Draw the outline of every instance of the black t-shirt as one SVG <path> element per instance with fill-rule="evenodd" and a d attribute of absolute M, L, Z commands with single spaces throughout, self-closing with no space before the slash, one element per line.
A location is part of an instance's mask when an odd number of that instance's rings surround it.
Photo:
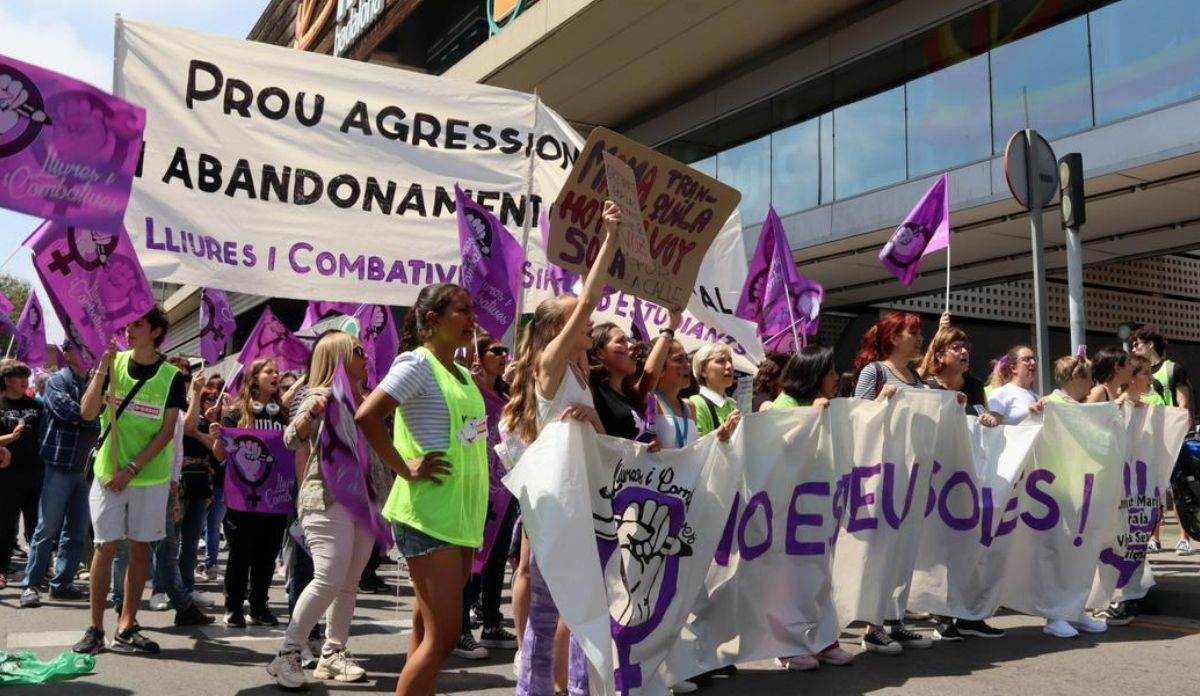
<path fill-rule="evenodd" d="M 11 467 L 13 471 L 42 472 L 43 465 L 38 440 L 39 424 L 43 414 L 43 405 L 36 400 L 26 395 L 12 400 L 0 394 L 0 435 L 10 435 L 23 419 L 25 427 L 19 439 L 7 446 L 11 454 Z"/>
<path fill-rule="evenodd" d="M 593 401 L 597 412 L 607 434 L 625 439 L 634 440 L 639 436 L 642 427 L 641 418 L 636 409 L 625 397 L 614 390 L 606 383 L 598 380 L 592 380 Z"/>
<path fill-rule="evenodd" d="M 176 408 L 180 410 L 180 418 L 187 408 L 187 381 L 182 372 L 177 372 L 173 380 L 169 390 L 166 408 Z M 155 376 L 160 366 L 164 364 L 166 358 L 160 357 L 155 363 L 148 365 L 141 364 L 131 359 L 127 362 L 129 375 L 132 379 L 137 380 L 151 379 Z M 104 389 L 107 394 L 108 378 L 106 377 L 104 384 Z"/>
<path fill-rule="evenodd" d="M 967 397 L 967 402 L 965 406 L 966 415 L 979 415 L 980 411 L 975 406 L 980 406 L 984 412 L 988 411 L 988 403 L 984 383 L 979 379 L 968 373 L 964 377 L 964 384 L 961 390 Z M 935 377 L 932 376 L 924 380 L 932 389 L 947 390 Z"/>

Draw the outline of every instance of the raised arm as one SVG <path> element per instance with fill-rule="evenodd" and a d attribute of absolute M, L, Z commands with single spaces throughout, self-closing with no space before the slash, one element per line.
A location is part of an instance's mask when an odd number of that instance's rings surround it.
<path fill-rule="evenodd" d="M 115 339 L 110 339 L 109 346 L 102 356 L 99 367 L 94 371 L 81 400 L 80 412 L 83 419 L 89 421 L 97 417 L 103 405 L 103 394 L 105 378 L 107 377 L 112 366 L 117 347 Z"/>
<path fill-rule="evenodd" d="M 637 391 L 644 396 L 656 389 L 671 348 L 672 340 L 657 340 L 646 361 L 642 374 L 637 383 Z M 669 310 L 669 320 L 668 327 L 672 336 L 681 323 L 681 312 L 676 310 Z"/>

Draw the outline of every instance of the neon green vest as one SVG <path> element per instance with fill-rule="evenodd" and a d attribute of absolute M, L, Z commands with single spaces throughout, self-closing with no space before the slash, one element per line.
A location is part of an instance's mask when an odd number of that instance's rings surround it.
<path fill-rule="evenodd" d="M 728 398 L 721 404 L 716 406 L 717 422 L 714 422 L 707 399 L 702 394 L 695 394 L 689 398 L 695 408 L 696 414 L 696 424 L 698 436 L 703 437 L 721 425 L 737 407 L 736 401 Z"/>
<path fill-rule="evenodd" d="M 1163 393 L 1156 402 L 1144 397 L 1143 399 L 1146 403 L 1160 403 L 1167 406 L 1175 406 L 1176 396 L 1173 389 L 1170 386 L 1170 376 L 1175 364 L 1171 360 L 1164 359 L 1159 368 L 1151 377 L 1161 385 Z"/>
<path fill-rule="evenodd" d="M 1048 402 L 1049 401 L 1066 404 L 1077 403 L 1071 400 L 1060 391 L 1056 390 L 1047 397 Z"/>
<path fill-rule="evenodd" d="M 450 463 L 449 474 L 440 478 L 440 484 L 429 481 L 411 481 L 397 477 L 383 509 L 385 519 L 406 525 L 430 536 L 457 546 L 476 548 L 482 546 L 487 507 L 489 484 L 487 457 L 487 425 L 484 399 L 467 370 L 456 365 L 462 380 L 455 377 L 426 348 L 420 348 L 430 365 L 450 418 L 449 446 L 443 458 Z M 425 454 L 405 423 L 402 411 L 397 408 L 393 443 L 404 460 L 417 459 Z"/>
<path fill-rule="evenodd" d="M 1141 396 L 1140 400 L 1144 403 L 1150 405 L 1171 405 L 1167 403 L 1169 391 L 1164 389 L 1164 395 L 1160 395 L 1152 388 Z"/>
<path fill-rule="evenodd" d="M 116 432 L 117 459 L 120 466 L 125 467 L 142 451 L 162 428 L 171 386 L 179 370 L 173 366 L 163 361 L 153 377 L 144 384 L 121 415 Z M 159 485 L 169 482 L 174 443 L 172 439 L 128 484 L 138 488 Z M 133 351 L 124 351 L 115 355 L 109 378 L 115 381 L 116 404 L 120 404 L 136 383 L 128 371 Z M 106 483 L 115 473 L 112 449 L 114 437 L 111 431 L 98 452 L 94 467 L 96 477 Z M 100 415 L 101 433 L 109 428 L 112 414 L 106 407 Z"/>
<path fill-rule="evenodd" d="M 798 401 L 786 393 L 781 393 L 772 403 L 770 410 L 799 408 L 807 406 L 811 406 L 811 404 L 803 404 Z"/>

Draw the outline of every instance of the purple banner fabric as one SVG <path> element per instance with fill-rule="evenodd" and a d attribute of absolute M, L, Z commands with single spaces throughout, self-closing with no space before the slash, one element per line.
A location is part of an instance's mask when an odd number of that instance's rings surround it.
<path fill-rule="evenodd" d="M 921 259 L 928 254 L 947 247 L 950 242 L 950 211 L 948 195 L 948 177 L 944 173 L 924 195 L 893 234 L 878 256 L 883 265 L 907 286 L 911 284 L 917 273 Z"/>
<path fill-rule="evenodd" d="M 201 292 L 199 314 L 200 338 L 200 350 L 202 358 L 209 364 L 215 363 L 220 359 L 221 353 L 237 327 L 225 291 L 205 287 Z"/>
<path fill-rule="evenodd" d="M 225 503 L 228 508 L 239 511 L 278 514 L 290 514 L 293 509 L 296 488 L 294 454 L 284 446 L 282 430 L 223 428 L 220 435 L 226 451 Z"/>
<path fill-rule="evenodd" d="M 35 292 L 30 292 L 26 303 L 17 323 L 17 359 L 32 367 L 45 365 L 48 354 L 45 333 L 44 315 L 41 304 Z"/>
<path fill-rule="evenodd" d="M 640 298 L 635 296 L 633 299 L 633 305 L 631 315 L 631 337 L 635 340 L 641 342 L 646 342 L 650 341 L 650 334 L 646 326 L 643 308 Z"/>
<path fill-rule="evenodd" d="M 289 330 L 274 314 L 269 307 L 264 306 L 261 316 L 239 354 L 238 361 L 245 369 L 257 358 L 270 358 L 274 360 L 280 372 L 289 371 L 306 372 L 309 348 Z"/>
<path fill-rule="evenodd" d="M 7 314 L 11 313 L 15 307 L 12 302 L 7 296 L 0 292 L 0 313 Z"/>
<path fill-rule="evenodd" d="M 40 226 L 23 244 L 33 250 L 34 265 L 52 306 L 69 338 L 77 345 L 85 368 L 93 367 L 107 347 L 110 337 L 128 324 L 144 316 L 156 304 L 150 286 L 124 227 L 114 232 L 104 232 L 48 221 Z"/>
<path fill-rule="evenodd" d="M 500 443 L 499 422 L 506 400 L 490 391 L 481 389 L 486 406 L 488 433 L 489 491 L 488 511 L 484 529 L 483 544 L 475 555 L 472 572 L 480 573 L 495 544 L 504 519 L 513 500 L 513 495 L 503 483 L 503 479 L 507 472 L 494 447 Z M 500 540 L 501 544 L 509 540 Z"/>
<path fill-rule="evenodd" d="M 332 314 L 340 314 L 351 317 L 358 308 L 360 304 L 349 302 L 326 302 L 308 301 L 305 314 L 300 330 L 306 329 L 315 324 L 327 315 Z"/>
<path fill-rule="evenodd" d="M 579 275 L 566 270 L 548 261 L 546 267 L 546 275 L 550 283 L 553 295 L 576 294 L 580 291 L 576 287 L 582 279 Z M 547 212 L 543 212 L 539 219 L 539 224 L 544 250 L 548 251 L 550 247 L 549 234 L 549 217 Z"/>
<path fill-rule="evenodd" d="M 368 387 L 373 388 L 378 384 L 379 378 L 386 374 L 399 351 L 399 337 L 393 314 L 389 306 L 383 305 L 360 305 L 352 316 L 359 324 L 359 338 L 367 355 Z"/>
<path fill-rule="evenodd" d="M 145 121 L 144 109 L 71 78 L 0 54 L 0 207 L 68 224 L 113 231 L 121 229 L 140 152 Z"/>
<path fill-rule="evenodd" d="M 478 324 L 494 336 L 503 336 L 517 315 L 517 300 L 525 256 L 520 244 L 491 212 L 471 199 L 456 184 L 455 188 L 460 249 L 462 260 L 461 272 L 462 284 L 473 297 Z"/>
<path fill-rule="evenodd" d="M 361 437 L 353 417 L 358 406 L 354 389 L 343 364 L 339 364 L 331 387 L 319 436 L 319 459 L 321 476 L 335 499 L 347 508 L 356 520 L 371 530 L 378 546 L 386 549 L 392 546 L 391 533 L 382 516 L 378 496 L 373 492 L 370 480 L 370 464 L 365 439 Z"/>
<path fill-rule="evenodd" d="M 11 314 L 14 308 L 13 303 L 2 293 L 0 293 L 0 330 L 15 338 L 17 334 L 17 329 L 11 318 Z"/>
<path fill-rule="evenodd" d="M 792 256 L 789 243 L 778 215 L 770 208 L 762 229 L 735 315 L 756 323 L 758 336 L 768 339 L 764 346 L 771 350 L 793 352 L 805 342 L 803 337 L 816 335 L 824 292 L 822 286 L 799 272 Z"/>

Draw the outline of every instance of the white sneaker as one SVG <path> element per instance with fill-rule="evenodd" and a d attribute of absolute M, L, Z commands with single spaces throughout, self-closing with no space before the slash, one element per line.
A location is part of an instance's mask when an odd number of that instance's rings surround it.
<path fill-rule="evenodd" d="M 274 678 L 279 686 L 285 689 L 296 690 L 307 690 L 310 683 L 300 664 L 300 654 L 296 652 L 291 652 L 275 657 L 266 668 L 268 673 Z"/>
<path fill-rule="evenodd" d="M 670 687 L 670 691 L 674 694 L 685 694 L 694 692 L 698 690 L 698 686 L 694 683 L 688 680 L 683 680 L 678 683 Z"/>
<path fill-rule="evenodd" d="M 203 608 L 210 608 L 216 605 L 215 604 L 214 600 L 198 591 L 194 591 L 191 596 L 194 605 Z"/>
<path fill-rule="evenodd" d="M 1158 540 L 1152 538 L 1148 540 L 1147 544 L 1146 553 L 1157 553 L 1162 551 L 1161 545 Z"/>
<path fill-rule="evenodd" d="M 1107 623 L 1088 617 L 1086 614 L 1081 616 L 1076 620 L 1069 622 L 1071 626 L 1078 630 L 1091 633 L 1104 633 L 1107 629 Z"/>
<path fill-rule="evenodd" d="M 1176 555 L 1182 556 L 1191 555 L 1193 552 L 1189 540 L 1182 538 L 1177 542 L 1175 549 Z"/>
<path fill-rule="evenodd" d="M 166 593 L 156 593 L 151 596 L 150 601 L 150 608 L 154 611 L 167 611 L 170 607 L 169 599 Z"/>
<path fill-rule="evenodd" d="M 775 658 L 775 663 L 782 668 L 792 671 L 811 671 L 819 668 L 820 664 L 816 657 L 806 654 L 801 654 L 788 657 L 779 657 Z"/>
<path fill-rule="evenodd" d="M 518 677 L 519 675 L 521 656 L 521 651 L 518 649 L 514 654 L 512 665 L 512 670 L 514 677 Z"/>
<path fill-rule="evenodd" d="M 322 655 L 313 672 L 313 677 L 322 680 L 333 680 L 341 682 L 353 682 L 362 681 L 366 676 L 366 672 L 352 657 L 347 651 L 343 650 L 329 655 Z"/>
<path fill-rule="evenodd" d="M 1078 631 L 1068 622 L 1061 620 L 1048 620 L 1043 630 L 1046 634 L 1061 638 L 1073 638 L 1078 636 Z"/>

